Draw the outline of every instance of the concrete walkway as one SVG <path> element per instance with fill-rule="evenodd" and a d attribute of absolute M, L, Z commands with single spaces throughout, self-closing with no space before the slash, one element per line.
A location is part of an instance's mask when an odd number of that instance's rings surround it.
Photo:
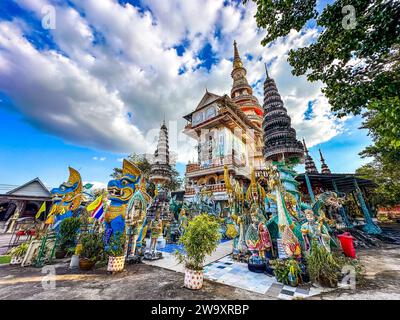
<path fill-rule="evenodd" d="M 10 233 L 4 234 L 6 233 L 0 233 L 0 255 L 1 255 L 5 254 L 8 249 L 9 242 L 11 238 L 12 234 Z"/>

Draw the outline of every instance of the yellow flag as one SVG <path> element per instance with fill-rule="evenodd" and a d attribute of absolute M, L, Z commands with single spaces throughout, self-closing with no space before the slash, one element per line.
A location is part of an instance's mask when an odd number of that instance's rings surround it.
<path fill-rule="evenodd" d="M 45 212 L 46 210 L 46 202 L 43 202 L 40 208 L 35 217 L 37 219 L 40 217 L 41 213 Z"/>
<path fill-rule="evenodd" d="M 89 212 L 92 211 L 98 207 L 98 206 L 102 201 L 102 195 L 100 196 L 87 206 L 86 210 Z"/>

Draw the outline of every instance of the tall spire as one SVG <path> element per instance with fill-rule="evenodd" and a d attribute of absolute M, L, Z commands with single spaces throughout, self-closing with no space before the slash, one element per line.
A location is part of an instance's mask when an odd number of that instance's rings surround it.
<path fill-rule="evenodd" d="M 233 69 L 231 73 L 231 77 L 233 78 L 233 83 L 231 91 L 231 97 L 232 99 L 248 117 L 252 122 L 261 127 L 262 117 L 262 109 L 259 103 L 257 98 L 253 95 L 253 91 L 251 86 L 250 86 L 246 77 L 247 72 L 243 65 L 242 61 L 240 57 L 236 41 L 234 41 L 233 44 L 234 50 Z"/>
<path fill-rule="evenodd" d="M 330 174 L 331 172 L 328 166 L 325 162 L 325 160 L 322 154 L 321 149 L 319 149 L 320 158 L 321 164 L 321 173 L 326 174 Z"/>
<path fill-rule="evenodd" d="M 234 69 L 239 68 L 243 68 L 243 64 L 241 60 L 237 46 L 237 44 L 235 40 L 234 39 L 234 44 L 233 42 L 234 48 L 234 56 L 233 67 Z"/>
<path fill-rule="evenodd" d="M 305 169 L 306 173 L 313 174 L 319 173 L 314 162 L 308 151 L 304 138 L 303 137 L 303 142 L 305 154 Z"/>
<path fill-rule="evenodd" d="M 268 72 L 267 64 L 265 63 L 264 62 L 265 67 L 266 77 L 266 79 L 269 79 L 270 78 Z"/>
<path fill-rule="evenodd" d="M 158 183 L 165 183 L 171 181 L 171 168 L 169 162 L 169 154 L 168 133 L 168 129 L 165 122 L 165 115 L 164 119 L 160 129 L 158 141 L 157 148 L 154 154 L 154 159 L 151 164 L 150 174 L 149 179 L 151 182 Z"/>
<path fill-rule="evenodd" d="M 296 139 L 296 133 L 295 129 L 291 127 L 291 120 L 284 105 L 275 83 L 275 81 L 267 75 L 264 84 L 264 102 L 263 106 L 264 110 L 264 116 L 262 125 L 264 132 L 264 157 L 266 161 L 271 160 L 280 161 L 284 158 L 302 160 L 304 156 L 304 148 L 302 143 Z"/>

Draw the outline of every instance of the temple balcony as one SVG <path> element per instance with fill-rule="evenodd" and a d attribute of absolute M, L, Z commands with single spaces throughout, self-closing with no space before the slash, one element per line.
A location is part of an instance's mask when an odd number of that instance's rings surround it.
<path fill-rule="evenodd" d="M 210 192 L 214 192 L 212 193 L 219 192 L 226 192 L 226 188 L 225 183 L 219 183 L 215 184 L 211 184 L 199 186 L 201 192 L 205 187 L 205 191 Z M 191 196 L 189 195 L 195 195 L 195 187 L 191 186 L 189 186 L 185 188 L 185 195 Z"/>
<path fill-rule="evenodd" d="M 222 173 L 224 169 L 224 165 L 228 165 L 228 170 L 236 172 L 234 174 L 242 175 L 247 177 L 250 173 L 245 163 L 243 163 L 234 157 L 230 156 L 214 159 L 212 163 L 208 164 L 198 165 L 200 164 L 187 164 L 186 169 L 185 177 L 190 178 L 216 173 Z"/>

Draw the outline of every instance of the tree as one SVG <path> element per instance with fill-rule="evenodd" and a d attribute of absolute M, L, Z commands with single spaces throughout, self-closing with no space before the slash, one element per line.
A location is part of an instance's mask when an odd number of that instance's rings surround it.
<path fill-rule="evenodd" d="M 400 163 L 397 155 L 400 151 L 400 100 L 398 96 L 400 91 L 400 26 L 398 17 L 400 16 L 400 2 L 387 0 L 336 0 L 331 4 L 327 4 L 320 13 L 316 8 L 316 0 L 253 0 L 257 5 L 256 19 L 258 27 L 265 28 L 268 35 L 261 41 L 263 45 L 289 34 L 291 30 L 301 31 L 311 20 L 315 22 L 319 31 L 316 41 L 303 48 L 290 50 L 288 60 L 293 68 L 292 73 L 297 76 L 306 75 L 309 81 L 322 81 L 325 85 L 322 90 L 328 99 L 334 114 L 339 117 L 361 114 L 364 119 L 363 128 L 367 128 L 374 144 L 366 148 L 360 155 L 374 157 L 374 161 L 359 169 L 372 177 L 379 173 L 383 174 L 394 183 L 398 183 L 394 176 L 388 177 L 391 168 L 399 167 Z M 378 179 L 383 185 L 384 192 L 393 193 L 389 184 Z"/>
<path fill-rule="evenodd" d="M 129 160 L 133 163 L 140 169 L 143 176 L 144 176 L 147 180 L 150 174 L 151 166 L 151 165 L 144 154 L 138 154 L 134 153 L 128 156 L 128 160 Z M 109 176 L 115 178 L 119 177 L 122 173 L 122 169 L 117 167 L 113 169 L 113 173 Z"/>
<path fill-rule="evenodd" d="M 282 36 L 287 36 L 292 29 L 299 31 L 311 20 L 315 19 L 317 26 L 321 31 L 318 36 L 316 41 L 306 47 L 295 50 L 290 50 L 288 59 L 293 68 L 292 73 L 297 76 L 307 74 L 308 80 L 313 81 L 321 80 L 327 86 L 322 90 L 328 98 L 334 112 L 340 117 L 350 113 L 357 114 L 361 113 L 363 108 L 367 108 L 372 99 L 381 99 L 385 97 L 397 95 L 400 87 L 399 70 L 399 50 L 400 28 L 398 21 L 400 14 L 400 5 L 399 1 L 375 0 L 336 0 L 332 5 L 327 5 L 319 15 L 316 9 L 316 0 L 255 0 L 257 7 L 256 20 L 259 27 L 266 29 L 267 35 L 262 41 L 263 46 Z"/>
<path fill-rule="evenodd" d="M 148 181 L 150 175 L 151 167 L 150 163 L 144 154 L 136 154 L 134 153 L 128 156 L 128 160 L 129 160 L 133 163 L 141 170 L 142 174 L 146 179 L 148 183 L 146 188 L 149 195 L 154 195 L 155 184 Z M 182 179 L 179 175 L 179 173 L 174 166 L 171 169 L 171 181 L 165 185 L 166 189 L 170 191 L 174 191 L 178 189 L 182 186 Z M 114 178 L 118 178 L 122 173 L 122 168 L 113 168 L 113 172 L 110 176 Z"/>
<path fill-rule="evenodd" d="M 373 181 L 379 186 L 372 191 L 372 200 L 375 205 L 382 206 L 390 206 L 398 204 L 400 199 L 400 166 L 397 164 L 394 165 L 393 162 L 382 161 L 381 157 L 376 157 L 373 161 L 357 169 L 356 174 Z"/>

